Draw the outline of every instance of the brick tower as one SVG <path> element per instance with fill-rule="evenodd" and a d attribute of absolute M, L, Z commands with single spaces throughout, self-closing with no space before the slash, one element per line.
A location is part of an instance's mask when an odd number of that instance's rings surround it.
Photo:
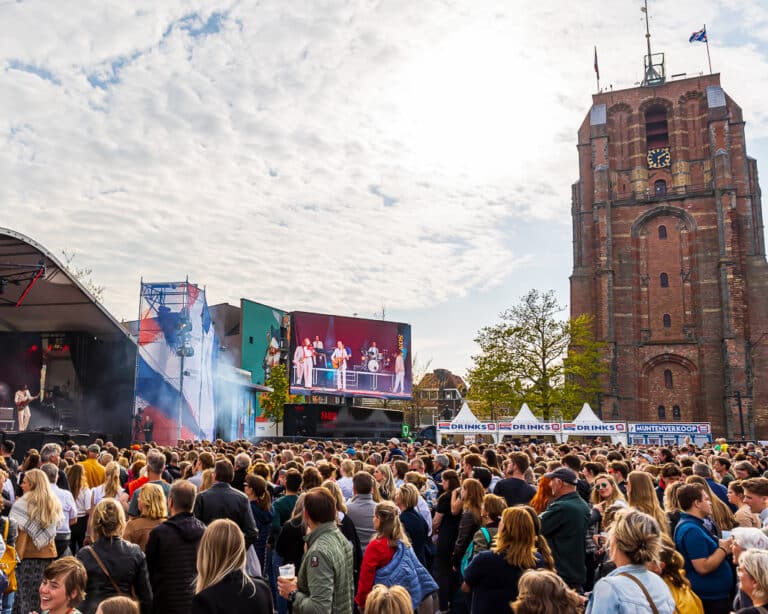
<path fill-rule="evenodd" d="M 768 267 L 766 263 L 761 202 L 756 160 L 747 157 L 742 109 L 721 89 L 719 74 L 667 81 L 662 76 L 637 88 L 595 94 L 592 107 L 578 131 L 579 181 L 572 186 L 574 266 L 571 282 L 571 315 L 594 314 L 596 337 L 607 343 L 605 358 L 610 369 L 604 380 L 600 408 L 604 419 L 651 421 L 711 421 L 714 435 L 740 439 L 743 427 L 746 438 L 768 439 L 768 381 Z"/>

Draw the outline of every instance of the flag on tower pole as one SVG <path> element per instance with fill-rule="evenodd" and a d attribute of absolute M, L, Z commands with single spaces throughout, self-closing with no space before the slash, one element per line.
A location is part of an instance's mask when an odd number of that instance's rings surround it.
<path fill-rule="evenodd" d="M 689 38 L 689 43 L 700 42 L 704 42 L 706 45 L 708 61 L 710 75 L 712 72 L 711 61 L 706 28 L 706 24 L 704 24 L 701 30 L 692 33 Z"/>
<path fill-rule="evenodd" d="M 596 46 L 594 48 L 594 68 L 596 75 L 597 83 L 597 87 L 598 93 L 600 90 L 600 75 L 599 71 L 597 51 Z"/>

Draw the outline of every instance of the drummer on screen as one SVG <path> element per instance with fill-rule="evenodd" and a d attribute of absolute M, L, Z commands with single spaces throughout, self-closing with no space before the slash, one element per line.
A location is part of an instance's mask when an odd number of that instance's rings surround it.
<path fill-rule="evenodd" d="M 332 363 L 333 367 L 336 371 L 336 386 L 337 390 L 343 390 L 346 386 L 347 361 L 351 356 L 345 347 L 342 341 L 338 340 L 335 348 L 331 356 Z"/>

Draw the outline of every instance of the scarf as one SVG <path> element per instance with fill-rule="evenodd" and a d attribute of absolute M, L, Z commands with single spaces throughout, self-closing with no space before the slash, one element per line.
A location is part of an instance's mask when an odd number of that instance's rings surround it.
<path fill-rule="evenodd" d="M 18 526 L 27 533 L 36 548 L 39 550 L 50 544 L 54 539 L 56 534 L 58 523 L 54 523 L 46 527 L 41 526 L 38 520 L 30 517 L 28 511 L 28 501 L 23 497 L 16 500 L 9 513 L 9 518 L 15 520 Z"/>

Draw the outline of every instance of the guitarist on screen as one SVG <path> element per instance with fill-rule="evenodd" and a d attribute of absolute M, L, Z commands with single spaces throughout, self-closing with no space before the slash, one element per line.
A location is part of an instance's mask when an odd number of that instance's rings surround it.
<path fill-rule="evenodd" d="M 30 402 L 35 399 L 39 398 L 39 394 L 35 396 L 31 396 L 28 387 L 25 383 L 15 394 L 14 401 L 16 406 L 18 419 L 18 429 L 20 432 L 26 430 L 29 424 L 31 413 L 29 407 Z"/>
<path fill-rule="evenodd" d="M 297 369 L 295 385 L 300 386 L 303 378 L 305 388 L 312 388 L 312 375 L 315 352 L 309 338 L 304 338 L 302 346 L 297 348 L 294 354 L 293 362 Z"/>
<path fill-rule="evenodd" d="M 343 390 L 346 386 L 346 381 L 347 361 L 351 356 L 345 347 L 342 341 L 338 340 L 335 348 L 331 356 L 332 364 L 333 367 L 336 371 L 336 386 L 337 390 Z"/>

